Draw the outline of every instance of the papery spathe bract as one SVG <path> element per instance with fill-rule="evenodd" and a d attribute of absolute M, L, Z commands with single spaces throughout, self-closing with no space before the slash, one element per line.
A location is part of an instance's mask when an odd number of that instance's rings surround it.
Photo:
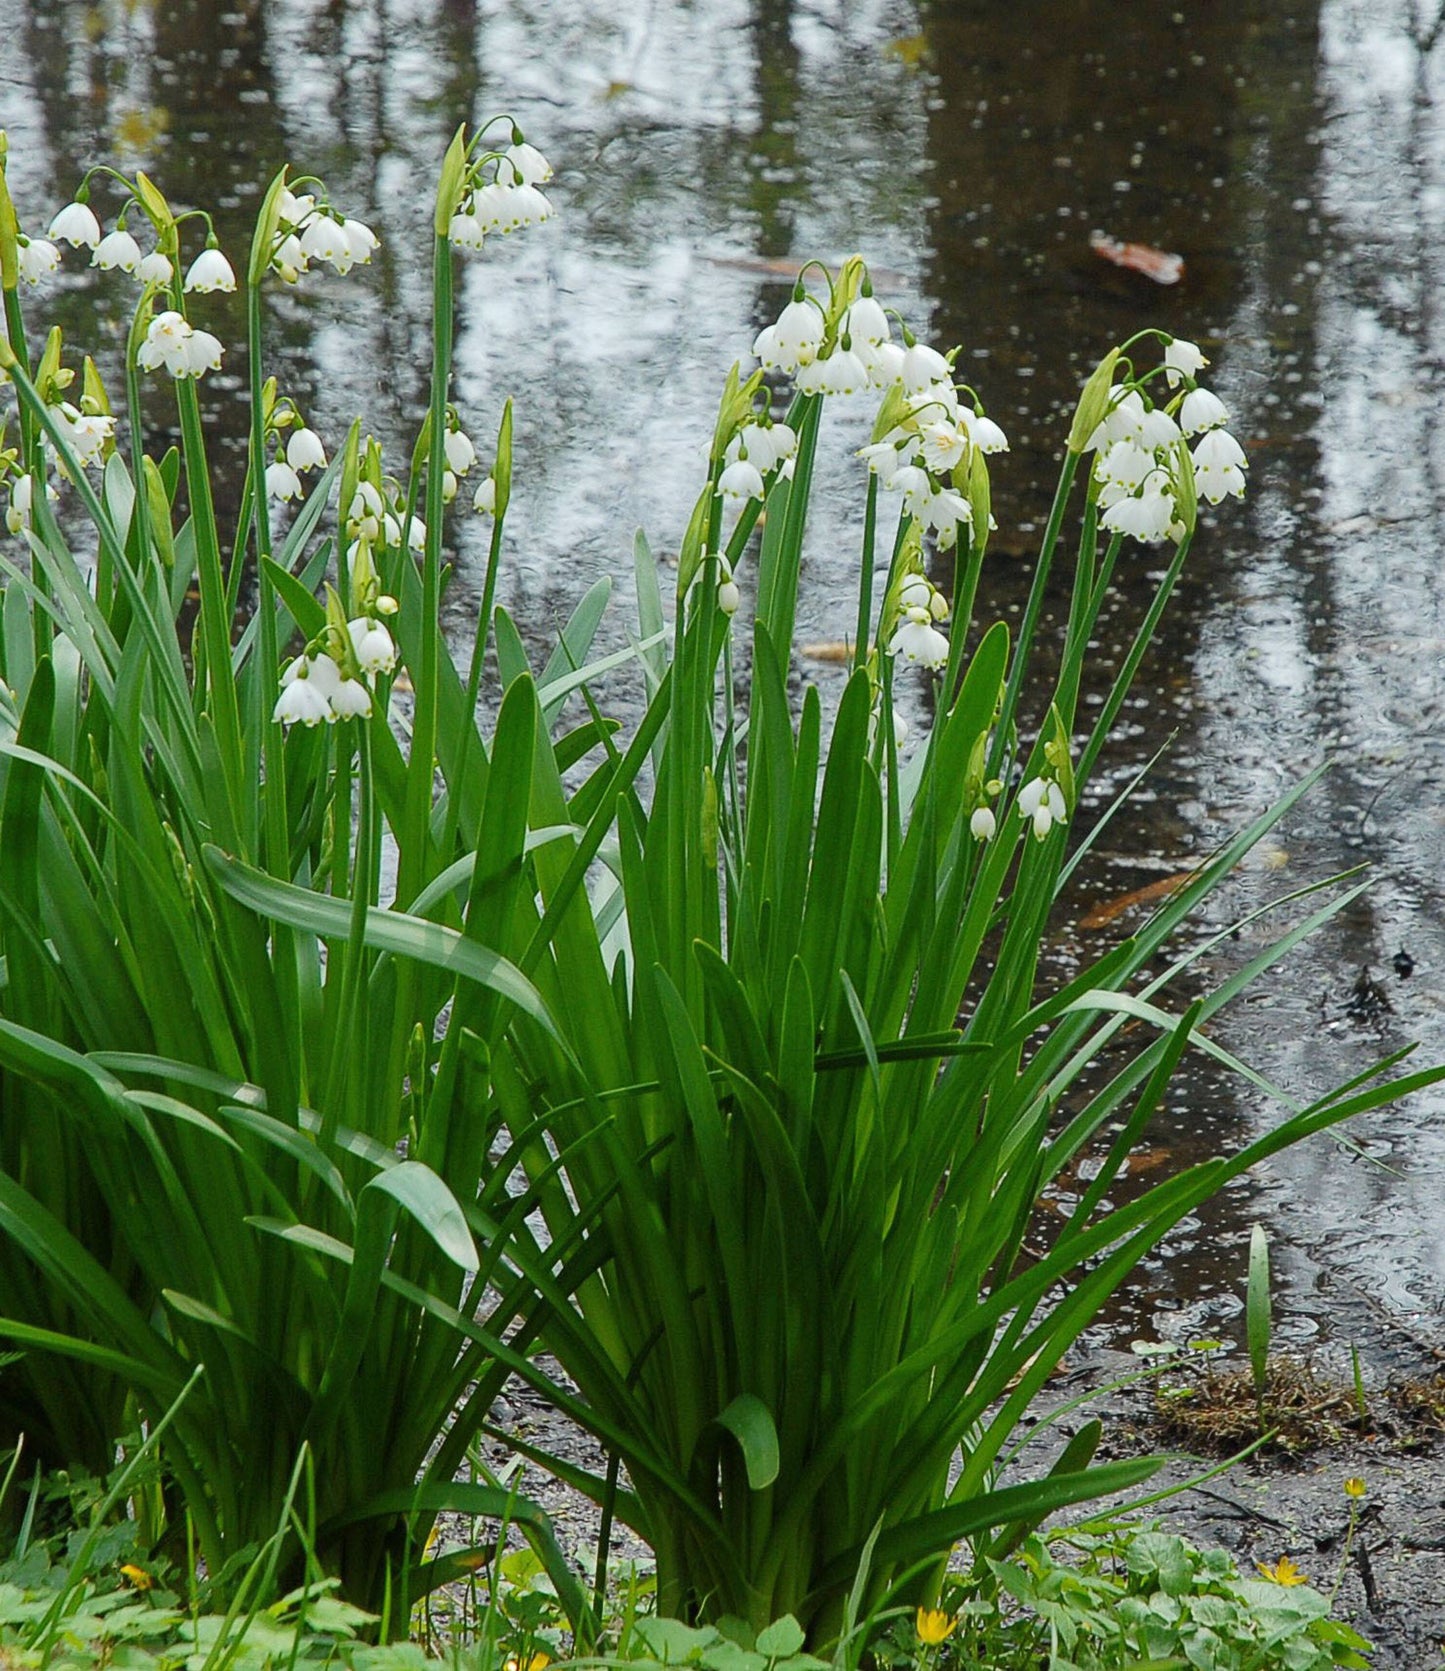
<path fill-rule="evenodd" d="M 236 290 L 236 279 L 230 263 L 218 247 L 209 247 L 196 257 L 186 274 L 183 287 L 185 291 L 207 293 L 215 291 L 230 293 Z"/>
<path fill-rule="evenodd" d="M 101 239 L 101 229 L 95 214 L 86 203 L 75 201 L 62 208 L 52 220 L 49 229 L 50 239 L 68 243 L 73 247 L 87 247 L 94 249 Z"/>

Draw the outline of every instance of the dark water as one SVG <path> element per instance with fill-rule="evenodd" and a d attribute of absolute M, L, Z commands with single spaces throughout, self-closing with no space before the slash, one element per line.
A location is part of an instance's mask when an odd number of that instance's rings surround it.
<path fill-rule="evenodd" d="M 273 370 L 331 442 L 358 409 L 400 462 L 425 398 L 429 337 L 426 259 L 434 168 L 454 124 L 509 108 L 558 166 L 556 223 L 487 249 L 461 282 L 458 401 L 481 446 L 509 392 L 517 398 L 519 478 L 502 599 L 539 640 L 598 573 L 627 574 L 635 525 L 667 550 L 695 494 L 720 378 L 785 296 L 772 264 L 862 251 L 887 277 L 879 289 L 934 341 L 963 343 L 961 362 L 1014 442 L 994 476 L 999 529 L 983 609 L 1017 610 L 1078 379 L 1109 344 L 1151 323 L 1202 342 L 1251 458 L 1249 501 L 1211 519 L 1101 783 L 1121 783 L 1172 734 L 1168 756 L 1111 832 L 1080 910 L 1189 866 L 1324 757 L 1335 769 L 1218 901 L 1216 923 L 1304 882 L 1368 863 L 1375 887 L 1219 1025 L 1219 1037 L 1302 1100 L 1416 1037 L 1431 1061 L 1444 1054 L 1442 483 L 1439 223 L 1445 203 L 1444 60 L 1437 19 L 1400 0 L 1210 4 L 1123 0 L 1007 6 L 995 0 L 719 0 L 715 3 L 250 0 L 227 11 L 196 0 L 0 0 L 0 121 L 11 134 L 11 185 L 28 228 L 39 229 L 91 160 L 145 167 L 177 201 L 206 204 L 238 266 L 263 184 L 284 159 L 326 178 L 333 197 L 387 240 L 374 266 L 272 299 Z M 1358 1123 L 1351 1153 L 1319 1138 L 1213 1203 L 1144 1274 L 1113 1324 L 1122 1334 L 1235 1328 L 1252 1221 L 1273 1233 L 1282 1335 L 1353 1343 L 1378 1367 L 1445 1336 L 1445 1099 L 1434 1095 Z M 840 638 L 850 629 L 866 402 L 829 418 L 830 495 L 815 534 L 799 614 L 799 642 Z M 1280 1113 L 1253 1090 L 1200 1073 L 1177 1088 L 1160 1141 L 1192 1156 L 1255 1134 Z M 116 332 L 96 298 L 126 285 L 71 262 L 46 304 L 74 344 L 114 360 Z M 1103 264 L 1088 248 L 1092 229 L 1182 254 L 1185 279 L 1169 290 Z M 239 349 L 205 388 L 216 435 L 238 432 Z M 480 530 L 461 526 L 458 635 L 475 603 Z M 1152 558 L 1130 556 L 1110 636 L 1128 632 Z M 1380 982 L 1391 1008 L 1357 1015 L 1349 1004 L 1362 965 Z M 238 344 L 242 317 L 231 299 L 210 298 L 202 322 Z M 1065 954 L 1097 952 L 1119 926 L 1065 931 Z M 1389 961 L 1404 946 L 1416 965 L 1403 981 Z"/>

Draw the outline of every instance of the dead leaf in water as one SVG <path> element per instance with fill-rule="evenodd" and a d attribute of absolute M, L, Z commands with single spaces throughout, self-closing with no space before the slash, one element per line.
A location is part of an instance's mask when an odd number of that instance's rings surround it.
<path fill-rule="evenodd" d="M 846 641 L 807 644 L 800 646 L 799 653 L 805 658 L 825 662 L 842 664 L 850 660 L 853 654 L 852 648 Z"/>
<path fill-rule="evenodd" d="M 1098 256 L 1116 266 L 1139 273 L 1160 285 L 1175 285 L 1183 277 L 1185 264 L 1181 255 L 1143 244 L 1117 240 L 1100 231 L 1093 231 L 1089 237 L 1089 246 Z"/>
<path fill-rule="evenodd" d="M 1198 876 L 1197 869 L 1171 874 L 1094 906 L 1079 921 L 1079 928 L 1090 930 L 1107 927 L 1132 910 L 1166 900 Z"/>

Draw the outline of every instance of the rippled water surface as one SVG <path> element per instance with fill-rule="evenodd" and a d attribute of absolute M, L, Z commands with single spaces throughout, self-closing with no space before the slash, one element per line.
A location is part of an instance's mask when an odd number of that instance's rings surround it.
<path fill-rule="evenodd" d="M 519 476 L 502 599 L 540 642 L 598 574 L 617 573 L 620 643 L 634 527 L 670 550 L 696 493 L 721 375 L 783 301 L 789 268 L 862 250 L 886 300 L 959 359 L 1014 443 L 994 474 L 999 533 L 985 582 L 985 610 L 1018 610 L 1078 379 L 1109 344 L 1149 324 L 1201 341 L 1251 457 L 1251 497 L 1210 519 L 1109 766 L 1117 783 L 1173 738 L 1144 791 L 1106 833 L 1104 861 L 1071 917 L 1191 864 L 1323 758 L 1335 767 L 1216 904 L 1217 921 L 1331 872 L 1368 864 L 1374 887 L 1218 1025 L 1218 1036 L 1303 1100 L 1413 1038 L 1429 1061 L 1444 1055 L 1442 467 L 1439 225 L 1445 205 L 1445 52 L 1438 19 L 1401 0 L 1162 5 L 1150 0 L 1007 6 L 992 0 L 712 0 L 708 3 L 251 0 L 228 11 L 199 0 L 0 0 L 0 122 L 11 136 L 10 182 L 27 228 L 39 229 L 93 160 L 146 168 L 177 202 L 207 205 L 238 266 L 263 185 L 283 161 L 324 176 L 334 199 L 385 235 L 375 266 L 273 297 L 270 333 L 283 386 L 333 441 L 358 409 L 400 462 L 424 403 L 429 354 L 428 225 L 435 167 L 454 125 L 508 108 L 558 165 L 556 222 L 470 262 L 461 281 L 458 401 L 479 439 L 516 396 Z M 1146 1272 L 1115 1326 L 1182 1334 L 1229 1323 L 1242 1291 L 1248 1224 L 1260 1217 L 1274 1234 L 1282 1332 L 1303 1341 L 1322 1331 L 1388 1363 L 1410 1339 L 1445 1341 L 1445 1100 L 1435 1093 L 1358 1123 L 1352 1153 L 1318 1138 L 1212 1204 Z M 813 534 L 799 614 L 799 643 L 840 639 L 850 627 L 866 402 L 828 417 L 829 491 Z M 1279 1116 L 1263 1096 L 1201 1073 L 1180 1085 L 1159 1138 L 1175 1154 L 1206 1154 Z M 76 268 L 30 306 L 107 364 L 117 353 L 119 280 Z M 1184 281 L 1167 289 L 1101 263 L 1088 244 L 1094 229 L 1182 254 Z M 239 436 L 240 348 L 204 387 L 216 436 Z M 462 527 L 452 608 L 460 647 L 476 602 L 479 531 Z M 1126 633 L 1152 557 L 1131 555 L 1109 635 Z M 1064 928 L 1064 956 L 1097 951 L 1121 926 Z M 242 318 L 232 300 L 210 298 L 203 322 L 238 344 Z M 1366 966 L 1390 1007 L 1351 1002 Z M 1228 956 L 1245 958 L 1265 931 L 1247 928 Z"/>

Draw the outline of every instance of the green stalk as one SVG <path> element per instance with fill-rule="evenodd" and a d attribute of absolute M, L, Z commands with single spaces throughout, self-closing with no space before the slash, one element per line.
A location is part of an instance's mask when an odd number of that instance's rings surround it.
<path fill-rule="evenodd" d="M 398 895 L 403 900 L 415 898 L 425 883 L 438 722 L 438 660 L 441 646 L 440 592 L 444 457 L 440 439 L 444 434 L 452 348 L 453 277 L 450 241 L 443 230 L 434 237 L 433 280 L 433 359 L 430 397 L 426 492 L 426 536 L 423 563 L 423 620 L 421 664 L 414 677 L 415 701 L 412 739 L 399 844 Z"/>
<path fill-rule="evenodd" d="M 1044 536 L 997 723 L 987 774 L 991 778 L 1000 775 L 1016 713 L 1021 687 L 1030 662 L 1032 644 L 1044 598 L 1047 581 L 1054 557 L 1064 514 L 1080 456 L 1071 450 L 1066 450 L 1054 499 Z"/>
<path fill-rule="evenodd" d="M 871 615 L 871 596 L 877 509 L 878 482 L 875 474 L 870 470 L 865 508 L 864 528 L 857 618 L 855 631 L 854 668 L 860 671 L 866 666 Z"/>
<path fill-rule="evenodd" d="M 1076 783 L 1086 781 L 1108 737 L 1150 643 L 1184 565 L 1193 535 L 1187 532 L 1180 542 L 1169 568 L 1159 586 L 1122 667 L 1098 717 L 1088 742 L 1075 769 Z"/>
<path fill-rule="evenodd" d="M 249 469 L 252 491 L 252 516 L 256 539 L 258 579 L 259 645 L 254 675 L 250 729 L 265 763 L 264 835 L 265 868 L 281 879 L 290 880 L 290 852 L 282 728 L 270 719 L 279 660 L 274 590 L 263 560 L 271 556 L 271 534 L 265 480 L 261 290 L 259 284 L 247 284 L 247 340 L 250 393 Z M 242 547 L 238 544 L 235 561 L 239 570 Z"/>
<path fill-rule="evenodd" d="M 351 1068 L 357 1058 L 360 1023 L 358 1003 L 368 958 L 364 937 L 367 910 L 373 899 L 376 872 L 371 858 L 375 837 L 375 794 L 372 780 L 370 727 L 360 722 L 358 752 L 359 816 L 354 863 L 350 880 L 350 924 L 345 942 L 331 949 L 341 964 L 340 998 L 337 1005 L 319 1141 L 322 1152 L 329 1153 L 334 1143 Z M 335 840 L 345 866 L 340 827 L 350 824 L 349 770 L 344 777 L 348 792 L 346 802 L 334 804 Z M 332 888 L 339 896 L 346 892 L 344 876 L 341 888 Z M 338 784 L 344 779 L 338 767 Z"/>
<path fill-rule="evenodd" d="M 149 499 L 144 466 L 144 429 L 137 352 L 144 335 L 141 324 L 144 308 L 137 308 L 128 336 L 124 370 L 127 416 L 131 437 L 131 471 L 135 497 L 133 514 L 137 533 L 137 544 L 141 565 L 148 565 L 150 553 Z M 103 550 L 97 554 L 97 597 L 108 614 L 114 580 Z"/>
<path fill-rule="evenodd" d="M 3 293 L 6 330 L 10 350 L 15 356 L 23 373 L 28 379 L 32 370 L 28 354 L 23 317 L 16 288 L 5 288 Z M 38 455 L 39 433 L 32 416 L 20 402 L 19 419 L 21 439 L 21 457 L 27 469 L 34 469 L 39 462 Z"/>
<path fill-rule="evenodd" d="M 490 626 L 503 534 L 504 514 L 499 514 L 493 523 L 482 596 L 470 659 L 463 711 L 462 728 L 454 771 L 454 782 L 449 786 L 446 823 L 441 848 L 442 863 L 449 863 L 454 853 L 461 807 L 461 799 L 471 742 L 477 730 L 475 715 L 490 634 Z"/>
<path fill-rule="evenodd" d="M 247 843 L 246 857 L 250 857 L 253 836 L 250 821 L 243 818 L 244 753 L 238 696 L 231 668 L 230 621 L 225 611 L 226 593 L 195 379 L 176 379 L 177 400 L 182 430 L 184 462 L 195 541 L 199 595 L 200 634 L 210 692 L 210 711 L 235 830 Z M 200 666 L 197 670 L 197 699 L 201 698 Z"/>

